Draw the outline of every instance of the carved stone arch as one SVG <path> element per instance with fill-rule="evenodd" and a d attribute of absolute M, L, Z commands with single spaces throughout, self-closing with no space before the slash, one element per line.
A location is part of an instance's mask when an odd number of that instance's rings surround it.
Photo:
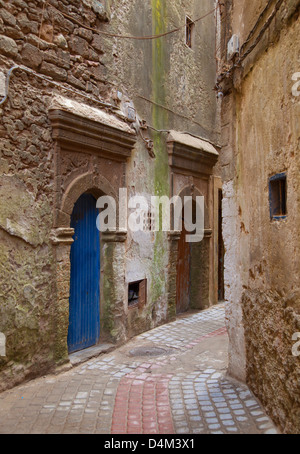
<path fill-rule="evenodd" d="M 181 197 L 188 196 L 192 196 L 194 200 L 196 196 L 201 196 L 203 195 L 199 189 L 193 185 L 189 184 L 189 185 L 184 186 L 180 191 L 178 195 Z"/>
<path fill-rule="evenodd" d="M 61 207 L 57 216 L 58 227 L 70 227 L 70 220 L 74 205 L 81 195 L 87 192 L 92 193 L 96 199 L 103 195 L 112 197 L 116 201 L 116 205 L 118 205 L 118 195 L 112 187 L 107 179 L 102 175 L 95 175 L 92 173 L 88 173 L 81 175 L 72 181 L 66 190 L 62 198 Z"/>
<path fill-rule="evenodd" d="M 180 190 L 178 195 L 181 199 L 183 204 L 184 200 L 184 197 L 192 197 L 193 201 L 196 201 L 196 197 L 204 197 L 204 210 L 205 208 L 204 217 L 204 224 L 206 229 L 206 233 L 207 233 L 209 224 L 209 206 L 208 201 L 204 194 L 203 194 L 199 188 L 193 185 L 186 185 Z"/>

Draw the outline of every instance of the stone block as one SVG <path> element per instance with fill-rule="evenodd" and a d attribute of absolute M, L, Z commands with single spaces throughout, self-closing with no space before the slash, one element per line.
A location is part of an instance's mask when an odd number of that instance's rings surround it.
<path fill-rule="evenodd" d="M 68 83 L 69 83 L 77 88 L 82 89 L 80 90 L 85 90 L 86 87 L 84 83 L 83 82 L 72 75 L 69 75 L 68 79 Z"/>
<path fill-rule="evenodd" d="M 221 166 L 225 166 L 229 164 L 232 160 L 233 158 L 233 151 L 231 147 L 229 146 L 227 146 L 221 149 L 223 150 L 221 151 L 219 161 Z"/>
<path fill-rule="evenodd" d="M 56 35 L 53 42 L 59 47 L 63 49 L 66 49 L 68 46 L 67 42 L 63 34 Z"/>
<path fill-rule="evenodd" d="M 17 22 L 21 29 L 24 33 L 32 33 L 37 35 L 39 31 L 39 26 L 37 22 L 30 21 L 25 13 L 20 13 L 17 18 Z"/>
<path fill-rule="evenodd" d="M 23 64 L 30 67 L 34 69 L 37 69 L 41 64 L 43 60 L 43 57 L 41 51 L 36 47 L 28 43 L 26 43 L 23 48 L 21 53 Z"/>
<path fill-rule="evenodd" d="M 69 47 L 71 51 L 75 54 L 80 55 L 85 58 L 89 58 L 89 46 L 86 40 L 82 38 L 79 36 L 73 36 L 69 43 Z"/>
<path fill-rule="evenodd" d="M 67 79 L 67 71 L 64 69 L 60 68 L 55 65 L 44 61 L 42 64 L 41 68 L 41 72 L 46 75 L 51 77 L 54 79 L 61 81 L 66 81 Z"/>
<path fill-rule="evenodd" d="M 233 181 L 229 181 L 223 185 L 223 192 L 224 198 L 230 198 L 234 197 L 235 194 L 234 185 Z"/>
<path fill-rule="evenodd" d="M 108 13 L 107 8 L 106 1 L 103 1 L 101 2 L 97 0 L 83 0 L 83 2 L 87 7 L 91 8 L 100 20 L 106 21 L 108 18 Z"/>
<path fill-rule="evenodd" d="M 6 36 L 11 38 L 15 40 L 17 40 L 24 39 L 24 35 L 23 33 L 18 26 L 12 27 L 9 26 L 5 27 L 5 34 Z"/>
<path fill-rule="evenodd" d="M 103 39 L 100 35 L 94 34 L 93 36 L 93 40 L 91 45 L 92 45 L 94 49 L 101 53 L 103 53 Z"/>
<path fill-rule="evenodd" d="M 1 53 L 9 57 L 16 57 L 18 54 L 18 47 L 14 40 L 11 38 L 7 37 L 3 35 L 0 35 L 0 53 Z"/>
<path fill-rule="evenodd" d="M 66 69 L 66 70 L 70 68 L 70 57 L 69 53 L 59 49 L 57 51 L 53 49 L 49 49 L 43 53 L 43 57 L 45 61 L 59 67 Z"/>
<path fill-rule="evenodd" d="M 93 32 L 84 28 L 79 28 L 78 31 L 78 35 L 89 42 L 91 42 L 93 38 Z"/>
<path fill-rule="evenodd" d="M 40 37 L 45 41 L 51 43 L 53 42 L 53 26 L 49 24 L 43 24 L 40 30 Z"/>
<path fill-rule="evenodd" d="M 4 23 L 13 27 L 16 25 L 16 19 L 10 12 L 3 8 L 1 8 L 0 11 L 0 17 L 3 19 Z"/>

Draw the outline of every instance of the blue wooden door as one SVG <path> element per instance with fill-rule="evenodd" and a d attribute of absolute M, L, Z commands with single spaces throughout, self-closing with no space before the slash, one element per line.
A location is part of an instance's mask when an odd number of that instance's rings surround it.
<path fill-rule="evenodd" d="M 71 227 L 75 229 L 74 242 L 71 248 L 71 270 L 70 293 L 69 320 L 68 343 L 69 353 L 84 349 L 94 345 L 98 342 L 100 333 L 100 290 L 99 286 L 100 276 L 100 234 L 96 226 L 96 221 L 98 214 L 96 207 L 96 199 L 90 194 L 83 194 L 78 200 L 74 207 L 71 219 Z"/>

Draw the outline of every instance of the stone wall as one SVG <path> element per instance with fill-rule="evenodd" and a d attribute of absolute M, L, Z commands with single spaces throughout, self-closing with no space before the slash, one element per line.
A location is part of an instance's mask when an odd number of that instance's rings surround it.
<path fill-rule="evenodd" d="M 10 100 L 1 108 L 1 215 L 1 286 L 0 309 L 0 330 L 6 334 L 6 358 L 0 358 L 0 368 L 5 370 L 1 381 L 0 388 L 13 384 L 21 378 L 43 372 L 53 361 L 54 352 L 49 352 L 49 347 L 55 340 L 54 322 L 55 306 L 52 302 L 52 298 L 55 293 L 55 285 L 53 280 L 54 264 L 52 246 L 49 240 L 49 232 L 52 227 L 53 172 L 52 165 L 52 146 L 50 125 L 47 119 L 46 106 L 38 99 L 47 92 L 37 87 L 35 79 L 29 88 L 29 77 L 25 74 L 19 74 L 19 78 L 15 78 L 10 85 Z"/>
<path fill-rule="evenodd" d="M 156 40 L 123 39 L 119 36 L 142 36 L 162 33 L 185 24 L 186 13 L 194 19 L 214 10 L 213 0 L 177 1 L 111 0 L 58 0 L 27 2 L 20 0 L 0 0 L 0 91 L 3 101 L 0 106 L 0 145 L 1 197 L 0 220 L 1 249 L 0 306 L 0 331 L 6 335 L 6 357 L 0 357 L 0 390 L 52 369 L 68 360 L 66 337 L 68 325 L 68 306 L 72 233 L 69 223 L 74 193 L 80 195 L 80 190 L 95 189 L 97 194 L 115 192 L 124 185 L 129 195 L 171 195 L 171 181 L 165 131 L 172 129 L 190 132 L 218 145 L 219 137 L 216 97 L 213 89 L 215 78 L 215 16 L 211 14 L 197 24 L 197 37 L 193 51 L 186 46 L 184 27 L 178 32 Z M 130 234 L 126 238 L 106 237 L 102 251 L 104 259 L 102 286 L 102 327 L 107 338 L 115 342 L 123 342 L 130 337 L 174 317 L 174 270 L 170 266 L 176 257 L 176 241 L 169 243 L 167 233 Z M 58 98 L 64 98 L 63 111 L 70 110 L 74 102 L 81 106 L 79 116 L 94 109 L 110 118 L 112 128 L 122 123 L 135 135 L 136 144 L 127 155 L 118 148 L 117 157 L 111 160 L 105 154 L 94 156 L 92 138 L 87 149 L 69 138 L 66 151 L 49 112 Z M 147 303 L 144 309 L 128 311 L 127 284 L 145 277 L 148 283 Z M 148 126 L 140 130 L 129 118 L 130 108 L 134 108 L 139 120 L 144 120 Z M 179 191 L 191 180 L 189 176 L 184 176 Z M 100 120 L 97 116 L 88 123 L 91 135 L 91 122 Z M 10 90 L 6 94 L 6 80 Z M 80 178 L 87 174 L 87 180 Z"/>
<path fill-rule="evenodd" d="M 224 237 L 226 250 L 225 269 L 227 312 L 227 322 L 230 340 L 230 373 L 239 379 L 245 380 L 260 399 L 275 422 L 285 433 L 300 433 L 299 357 L 292 355 L 293 334 L 300 329 L 300 307 L 299 262 L 300 258 L 299 215 L 300 186 L 299 173 L 299 124 L 300 108 L 299 99 L 292 95 L 293 74 L 299 71 L 299 1 L 277 3 L 279 8 L 255 47 L 235 70 L 230 72 L 231 62 L 225 61 L 226 43 L 233 33 L 240 35 L 241 56 L 253 45 L 275 7 L 275 2 L 260 16 L 268 2 L 227 2 L 222 14 L 226 32 L 223 44 L 223 66 L 218 71 L 226 70 L 219 86 L 224 92 L 222 115 L 222 152 L 220 156 L 220 165 L 224 186 Z M 273 221 L 270 217 L 269 192 L 269 180 L 272 176 L 286 171 L 287 179 L 287 218 Z M 244 28 L 239 26 L 243 17 Z M 254 33 L 249 34 L 255 25 Z"/>

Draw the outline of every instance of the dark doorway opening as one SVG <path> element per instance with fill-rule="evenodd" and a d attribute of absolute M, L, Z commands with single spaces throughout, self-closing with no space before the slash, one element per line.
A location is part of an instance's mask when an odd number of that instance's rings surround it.
<path fill-rule="evenodd" d="M 183 222 L 183 226 L 178 246 L 177 276 L 176 285 L 176 311 L 178 315 L 185 312 L 189 309 L 190 301 L 190 272 L 191 252 L 190 243 L 186 242 L 186 237 L 188 233 L 185 228 L 184 221 Z"/>
<path fill-rule="evenodd" d="M 218 301 L 224 301 L 225 297 L 224 274 L 224 261 L 225 251 L 223 238 L 222 219 L 222 204 L 223 196 L 221 188 L 218 192 Z"/>

